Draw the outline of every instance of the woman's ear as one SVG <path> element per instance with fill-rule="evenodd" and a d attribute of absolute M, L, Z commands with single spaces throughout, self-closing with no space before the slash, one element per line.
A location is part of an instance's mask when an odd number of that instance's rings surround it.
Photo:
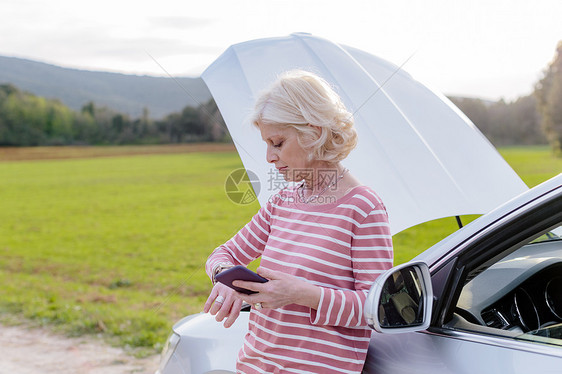
<path fill-rule="evenodd" d="M 315 130 L 318 136 L 320 136 L 322 131 L 321 127 L 319 126 L 314 125 L 310 124 L 307 124 L 307 126 Z"/>

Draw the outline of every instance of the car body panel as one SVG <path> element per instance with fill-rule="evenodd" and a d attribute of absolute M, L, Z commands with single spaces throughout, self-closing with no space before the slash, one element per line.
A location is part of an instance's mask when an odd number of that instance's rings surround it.
<path fill-rule="evenodd" d="M 195 374 L 214 372 L 221 370 L 230 370 L 234 373 L 234 366 L 238 352 L 243 343 L 243 339 L 248 329 L 249 312 L 243 311 L 233 325 L 227 329 L 223 327 L 222 323 L 216 321 L 213 316 L 207 313 L 201 313 L 186 317 L 174 325 L 173 331 L 181 336 L 181 343 L 175 350 L 172 356 L 172 360 L 182 363 L 182 372 L 167 368 L 162 374 L 170 373 Z"/>
<path fill-rule="evenodd" d="M 373 334 L 369 349 L 369 357 L 365 369 L 365 373 L 420 374 L 488 374 L 506 373 L 515 374 L 521 374 L 535 372 L 543 374 L 548 373 L 560 373 L 562 365 L 562 357 L 539 353 L 534 349 L 525 350 L 525 345 L 532 347 L 532 343 L 523 343 L 518 349 L 511 346 L 504 340 L 485 336 L 479 341 L 474 341 L 462 338 L 462 335 L 456 337 L 426 332 L 414 332 L 396 335 Z"/>

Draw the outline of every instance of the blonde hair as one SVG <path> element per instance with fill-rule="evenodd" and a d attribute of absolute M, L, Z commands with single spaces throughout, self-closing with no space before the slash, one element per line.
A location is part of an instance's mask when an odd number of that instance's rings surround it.
<path fill-rule="evenodd" d="M 325 80 L 312 73 L 301 70 L 291 70 L 281 75 L 256 101 L 252 122 L 257 128 L 261 125 L 288 126 L 297 129 L 297 138 L 299 145 L 309 152 L 309 160 L 336 162 L 343 160 L 357 144 L 357 134 L 353 125 L 353 116 L 346 108 L 338 95 Z"/>

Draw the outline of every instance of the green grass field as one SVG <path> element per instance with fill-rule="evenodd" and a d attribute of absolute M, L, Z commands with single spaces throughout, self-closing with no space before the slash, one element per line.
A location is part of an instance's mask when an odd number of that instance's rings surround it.
<path fill-rule="evenodd" d="M 242 206 L 231 203 L 224 191 L 224 182 L 228 174 L 242 165 L 236 152 L 195 152 L 139 155 L 131 146 L 132 155 L 116 153 L 115 148 L 107 147 L 88 151 L 85 158 L 61 158 L 54 160 L 5 161 L 19 158 L 0 156 L 0 313 L 5 323 L 22 318 L 55 326 L 69 334 L 102 333 L 115 344 L 159 350 L 173 323 L 183 316 L 200 311 L 210 289 L 210 283 L 204 271 L 204 263 L 211 250 L 228 239 L 249 220 L 258 207 L 258 203 Z M 562 159 L 555 159 L 547 148 L 506 148 L 500 152 L 530 187 L 562 172 Z M 395 236 L 396 264 L 406 261 L 458 228 L 453 217 L 417 226 Z M 61 150 L 45 149 L 41 157 Z M 80 157 L 79 151 L 73 150 L 73 157 Z M 466 222 L 473 217 L 462 217 Z"/>

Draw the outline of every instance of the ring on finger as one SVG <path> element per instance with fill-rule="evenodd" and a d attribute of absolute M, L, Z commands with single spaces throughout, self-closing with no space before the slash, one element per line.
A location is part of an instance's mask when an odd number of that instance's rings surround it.
<path fill-rule="evenodd" d="M 254 305 L 255 309 L 259 310 L 263 308 L 263 306 L 261 302 L 256 303 Z"/>
<path fill-rule="evenodd" d="M 216 303 L 222 304 L 225 300 L 226 299 L 222 296 L 220 295 L 216 297 L 215 302 Z"/>

